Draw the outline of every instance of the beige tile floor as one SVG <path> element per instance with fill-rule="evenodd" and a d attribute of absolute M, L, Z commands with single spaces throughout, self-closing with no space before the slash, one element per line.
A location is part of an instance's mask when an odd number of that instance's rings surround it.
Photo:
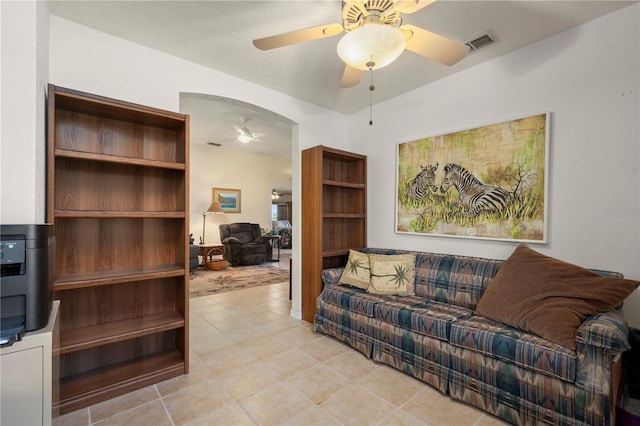
<path fill-rule="evenodd" d="M 288 282 L 190 300 L 190 373 L 54 419 L 53 425 L 338 425 L 503 425 L 496 418 L 463 404 L 455 402 L 427 385 L 391 368 L 374 363 L 355 351 L 331 338 L 314 333 L 310 324 L 290 318 L 290 303 L 288 299 Z"/>

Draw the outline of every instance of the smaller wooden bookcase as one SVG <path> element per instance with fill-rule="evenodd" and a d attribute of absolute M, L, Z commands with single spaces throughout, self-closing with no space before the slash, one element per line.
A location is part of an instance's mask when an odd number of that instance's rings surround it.
<path fill-rule="evenodd" d="M 316 299 L 322 290 L 322 283 L 320 275 L 323 269 L 346 265 L 350 249 L 359 249 L 366 246 L 366 179 L 367 175 L 366 156 L 323 146 L 317 146 L 302 151 L 302 316 L 305 321 L 313 322 L 316 308 Z"/>
<path fill-rule="evenodd" d="M 54 405 L 63 414 L 184 373 L 188 372 L 188 202 L 189 116 L 102 97 L 50 85 L 48 90 L 47 221 L 54 224 L 56 243 L 54 292 L 60 303 L 60 400 Z"/>

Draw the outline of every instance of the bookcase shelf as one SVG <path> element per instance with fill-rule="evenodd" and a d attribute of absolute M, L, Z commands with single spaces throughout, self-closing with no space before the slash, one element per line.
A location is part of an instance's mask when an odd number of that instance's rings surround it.
<path fill-rule="evenodd" d="M 108 270 L 102 271 L 77 273 L 58 276 L 55 283 L 55 291 L 62 291 L 95 286 L 101 286 L 119 284 L 130 282 L 150 280 L 162 278 L 177 277 L 182 277 L 184 274 L 184 266 L 178 265 L 155 265 L 150 266 L 131 268 L 119 270 Z"/>
<path fill-rule="evenodd" d="M 68 353 L 100 346 L 128 339 L 140 337 L 145 335 L 164 331 L 182 327 L 184 326 L 184 318 L 178 313 L 174 311 L 168 312 L 161 312 L 145 316 L 86 327 L 69 330 L 61 336 L 60 343 L 60 354 Z"/>
<path fill-rule="evenodd" d="M 350 249 L 358 249 L 366 246 L 366 156 L 322 146 L 317 146 L 302 151 L 302 203 L 304 207 L 302 213 L 302 316 L 305 321 L 312 322 L 315 315 L 316 299 L 322 289 L 321 270 L 327 268 L 345 266 Z"/>
<path fill-rule="evenodd" d="M 188 373 L 188 182 L 189 116 L 50 85 L 48 91 L 47 221 L 54 224 L 56 237 L 54 297 L 60 300 L 60 399 L 53 406 L 63 414 L 181 374 Z"/>
<path fill-rule="evenodd" d="M 103 211 L 95 210 L 55 210 L 55 216 L 59 218 L 162 218 L 166 219 L 175 218 L 181 219 L 185 217 L 185 212 L 172 212 L 150 211 L 111 211 L 107 210 Z"/>
<path fill-rule="evenodd" d="M 122 388 L 137 389 L 180 375 L 187 368 L 182 353 L 176 350 L 171 350 L 148 356 L 99 368 L 82 373 L 61 378 L 60 389 L 61 411 L 70 412 L 113 397 L 112 395 L 120 393 Z"/>
<path fill-rule="evenodd" d="M 185 170 L 185 163 L 178 163 L 162 161 L 150 160 L 128 157 L 114 156 L 106 154 L 100 154 L 69 150 L 65 149 L 56 149 L 55 152 L 56 157 L 63 158 L 80 159 L 84 160 L 97 161 L 108 163 L 115 163 L 138 166 L 159 168 L 181 170 Z"/>

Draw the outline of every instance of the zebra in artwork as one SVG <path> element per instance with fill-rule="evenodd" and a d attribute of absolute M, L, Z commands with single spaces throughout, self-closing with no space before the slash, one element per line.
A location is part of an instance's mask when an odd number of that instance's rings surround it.
<path fill-rule="evenodd" d="M 425 200 L 429 193 L 433 191 L 437 191 L 437 187 L 435 184 L 435 171 L 438 169 L 439 162 L 434 165 L 421 166 L 421 171 L 416 176 L 416 177 L 407 183 L 406 194 L 408 198 L 418 202 L 421 202 Z"/>
<path fill-rule="evenodd" d="M 496 186 L 485 185 L 471 173 L 463 167 L 457 164 L 449 163 L 444 166 L 444 179 L 440 187 L 440 192 L 445 194 L 452 185 L 458 190 L 459 196 L 459 202 L 462 206 L 463 210 L 462 214 L 466 216 L 473 217 L 483 212 L 498 212 L 505 208 L 512 200 L 512 194 L 506 190 Z"/>

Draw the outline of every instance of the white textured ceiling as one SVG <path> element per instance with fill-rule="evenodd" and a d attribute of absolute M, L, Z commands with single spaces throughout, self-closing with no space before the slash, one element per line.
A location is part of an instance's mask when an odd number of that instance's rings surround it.
<path fill-rule="evenodd" d="M 50 10 L 52 14 L 142 45 L 176 56 L 339 112 L 348 114 L 369 106 L 369 76 L 365 74 L 360 85 L 346 89 L 339 88 L 344 65 L 337 56 L 336 47 L 342 35 L 266 51 L 257 50 L 252 43 L 254 39 L 324 24 L 341 22 L 341 2 L 333 0 L 297 1 L 149 1 L 50 1 Z M 451 68 L 406 51 L 393 64 L 374 72 L 374 103 L 402 94 L 449 75 L 471 67 L 637 2 L 630 1 L 463 1 L 441 0 L 415 13 L 403 15 L 404 23 L 413 24 L 464 43 L 490 31 L 498 39 L 497 43 L 471 54 Z M 226 118 L 220 118 L 226 128 L 216 131 L 219 138 L 253 111 L 237 104 L 226 106 Z M 264 133 L 263 140 L 268 139 L 268 133 L 281 131 L 284 122 L 269 116 L 263 121 L 257 116 L 247 125 L 252 131 Z M 196 137 L 195 143 L 206 143 L 209 136 Z M 200 114 L 181 107 L 182 112 Z M 280 123 L 272 130 L 269 123 Z M 208 99 L 212 103 L 225 100 Z M 235 115 L 231 110 L 234 106 L 238 109 Z"/>
<path fill-rule="evenodd" d="M 209 145 L 214 149 L 228 149 L 239 150 L 279 157 L 291 157 L 291 134 L 294 123 L 282 116 L 257 106 L 231 99 L 195 93 L 181 93 L 180 98 L 180 111 L 190 114 L 190 139 L 192 143 Z M 242 127 L 245 122 L 247 128 L 257 136 L 258 140 L 244 144 L 238 141 L 236 127 Z"/>

